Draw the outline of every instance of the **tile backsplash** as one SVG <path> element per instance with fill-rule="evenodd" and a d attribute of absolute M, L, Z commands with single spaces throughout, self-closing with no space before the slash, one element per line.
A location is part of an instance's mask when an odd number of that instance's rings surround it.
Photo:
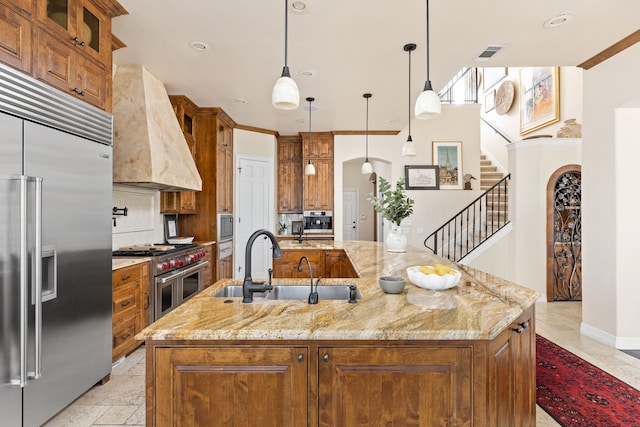
<path fill-rule="evenodd" d="M 114 215 L 116 225 L 112 225 L 112 246 L 114 250 L 124 246 L 151 243 L 164 243 L 164 232 L 163 217 L 160 213 L 160 192 L 156 190 L 124 185 L 114 185 L 112 194 L 113 206 L 121 209 L 127 207 L 127 216 Z"/>

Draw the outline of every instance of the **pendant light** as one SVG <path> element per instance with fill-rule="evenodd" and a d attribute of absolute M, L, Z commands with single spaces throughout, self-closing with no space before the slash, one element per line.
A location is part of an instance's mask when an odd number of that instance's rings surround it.
<path fill-rule="evenodd" d="M 362 95 L 366 100 L 366 126 L 365 137 L 366 145 L 365 160 L 361 168 L 361 173 L 363 174 L 370 175 L 373 171 L 371 163 L 369 163 L 368 154 L 368 128 L 369 106 L 369 99 L 373 95 L 370 93 L 366 93 Z"/>
<path fill-rule="evenodd" d="M 278 109 L 289 110 L 296 109 L 299 104 L 299 93 L 298 88 L 294 80 L 291 78 L 289 69 L 287 63 L 287 59 L 288 19 L 288 0 L 284 0 L 285 8 L 285 61 L 281 76 L 276 82 L 273 88 L 272 95 L 272 105 Z"/>
<path fill-rule="evenodd" d="M 310 157 L 305 167 L 304 172 L 305 175 L 315 175 L 316 171 L 314 166 L 312 163 Z M 309 144 L 311 144 L 311 112 L 312 110 L 311 103 L 316 99 L 312 97 L 307 97 L 305 100 L 309 102 Z"/>
<path fill-rule="evenodd" d="M 419 119 L 429 119 L 437 117 L 441 114 L 441 102 L 438 94 L 433 91 L 429 75 L 429 57 L 430 53 L 429 46 L 429 2 L 426 0 L 426 80 L 423 92 L 417 98 L 415 106 L 415 117 Z"/>
<path fill-rule="evenodd" d="M 411 134 L 411 69 L 411 52 L 416 49 L 416 44 L 412 43 L 404 44 L 404 51 L 409 52 L 409 81 L 408 88 L 409 86 L 408 100 L 409 110 L 408 136 L 407 141 L 403 144 L 402 149 L 402 156 L 416 156 L 416 148 L 415 144 L 412 139 Z"/>

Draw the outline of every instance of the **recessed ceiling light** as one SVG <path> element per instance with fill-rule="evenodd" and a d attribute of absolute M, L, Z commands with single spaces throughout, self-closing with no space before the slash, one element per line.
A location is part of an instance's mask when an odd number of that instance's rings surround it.
<path fill-rule="evenodd" d="M 292 13 L 293 12 L 300 13 L 307 11 L 309 5 L 308 4 L 308 0 L 293 0 L 289 2 Z"/>
<path fill-rule="evenodd" d="M 196 50 L 201 51 L 209 50 L 211 48 L 210 47 L 207 43 L 202 41 L 194 40 L 195 41 L 190 41 L 189 44 L 192 48 Z"/>
<path fill-rule="evenodd" d="M 236 98 L 235 97 L 234 102 L 242 104 L 246 104 L 249 102 L 245 99 L 241 98 Z"/>
<path fill-rule="evenodd" d="M 314 75 L 314 72 L 311 70 L 304 70 L 300 71 L 300 74 L 305 77 L 310 77 Z"/>
<path fill-rule="evenodd" d="M 566 23 L 572 19 L 573 15 L 569 14 L 560 14 L 545 21 L 543 25 L 544 28 L 552 28 L 560 26 Z"/>
<path fill-rule="evenodd" d="M 305 119 L 296 119 L 296 123 L 305 123 Z"/>

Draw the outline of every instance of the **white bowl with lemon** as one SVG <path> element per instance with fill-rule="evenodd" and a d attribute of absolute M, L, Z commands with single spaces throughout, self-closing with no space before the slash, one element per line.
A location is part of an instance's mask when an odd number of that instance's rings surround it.
<path fill-rule="evenodd" d="M 440 264 L 436 264 L 433 266 L 415 266 L 407 268 L 407 274 L 411 282 L 415 285 L 424 289 L 437 290 L 443 290 L 451 288 L 457 285 L 461 278 L 461 273 L 457 270 L 445 265 Z"/>

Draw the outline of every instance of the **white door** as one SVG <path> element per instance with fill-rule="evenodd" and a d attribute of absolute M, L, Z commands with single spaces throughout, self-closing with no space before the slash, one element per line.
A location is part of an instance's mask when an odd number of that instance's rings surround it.
<path fill-rule="evenodd" d="M 259 229 L 266 229 L 273 232 L 272 223 L 274 225 L 272 204 L 273 196 L 273 162 L 269 159 L 252 157 L 240 155 L 237 160 L 236 179 L 236 191 L 237 205 L 234 262 L 234 278 L 239 279 L 245 277 L 245 253 L 247 241 L 252 233 Z M 268 278 L 267 270 L 272 267 L 271 242 L 266 236 L 260 236 L 253 244 L 251 263 L 251 276 L 255 279 Z"/>
<path fill-rule="evenodd" d="M 359 193 L 358 189 L 343 189 L 343 240 L 359 240 L 359 225 L 358 221 L 359 209 Z"/>

